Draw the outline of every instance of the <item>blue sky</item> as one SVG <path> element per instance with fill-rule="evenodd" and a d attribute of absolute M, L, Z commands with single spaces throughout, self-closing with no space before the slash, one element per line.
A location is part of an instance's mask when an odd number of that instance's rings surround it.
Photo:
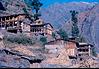
<path fill-rule="evenodd" d="M 42 0 L 40 1 L 44 4 L 43 7 L 47 6 L 46 7 L 54 3 L 58 2 L 58 3 L 71 2 L 75 1 L 78 2 L 82 1 L 87 2 L 99 2 L 99 0 Z"/>

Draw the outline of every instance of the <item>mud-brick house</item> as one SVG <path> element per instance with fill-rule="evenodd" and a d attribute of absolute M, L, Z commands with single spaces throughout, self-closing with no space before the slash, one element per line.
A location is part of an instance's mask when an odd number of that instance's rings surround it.
<path fill-rule="evenodd" d="M 78 58 L 77 57 L 77 45 L 78 43 L 74 41 L 68 41 L 65 45 L 66 50 L 69 58 L 72 59 Z"/>
<path fill-rule="evenodd" d="M 80 60 L 86 59 L 90 57 L 91 55 L 92 57 L 92 49 L 94 46 L 90 44 L 86 43 L 80 43 L 80 41 L 78 46 L 77 44 L 77 52 L 78 50 L 77 58 Z"/>
<path fill-rule="evenodd" d="M 50 23 L 46 23 L 41 19 L 39 19 L 35 21 L 34 22 L 29 24 L 30 23 L 21 23 L 22 32 L 23 32 L 31 36 L 32 35 L 37 35 L 35 36 L 42 35 L 48 37 L 48 36 L 52 36 L 53 28 L 53 27 Z"/>
<path fill-rule="evenodd" d="M 17 33 L 18 29 L 20 32 L 21 28 L 21 24 L 22 22 L 26 17 L 28 15 L 24 14 L 13 14 L 15 15 L 2 16 L 0 16 L 0 29 L 5 29 L 11 32 L 12 30 L 12 32 L 16 30 Z"/>
<path fill-rule="evenodd" d="M 70 59 L 76 58 L 77 56 L 77 44 L 79 44 L 70 38 L 68 41 L 64 41 L 63 39 L 57 39 L 49 42 L 45 44 L 45 48 L 54 50 L 55 48 L 58 49 L 65 48 L 68 56 Z"/>
<path fill-rule="evenodd" d="M 34 22 L 34 23 L 30 25 L 31 28 L 30 29 L 33 34 L 38 35 L 44 35 L 45 36 L 52 35 L 53 30 L 53 26 L 49 23 L 45 23 L 42 19 L 38 19 L 38 20 Z"/>
<path fill-rule="evenodd" d="M 64 43 L 63 39 L 55 39 L 57 40 L 50 41 L 45 44 L 45 49 L 48 49 L 50 51 L 47 53 L 58 53 L 58 50 L 64 47 Z"/>

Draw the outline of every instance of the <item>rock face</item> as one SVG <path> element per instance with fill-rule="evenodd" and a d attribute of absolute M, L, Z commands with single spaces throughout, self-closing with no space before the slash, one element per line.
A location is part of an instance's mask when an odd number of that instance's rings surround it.
<path fill-rule="evenodd" d="M 5 53 L 1 51 L 0 52 L 0 68 L 10 68 L 8 67 L 15 68 L 29 68 L 30 66 L 30 65 L 29 61 L 19 58 L 21 57 L 16 56 L 8 55 Z"/>
<path fill-rule="evenodd" d="M 26 14 L 25 10 L 24 9 L 24 8 L 27 9 L 27 12 L 32 15 L 33 13 L 32 14 L 32 9 L 28 7 L 24 0 L 14 0 L 16 1 L 12 0 L 7 1 L 9 0 L 0 0 L 1 4 L 2 3 L 6 10 L 4 11 L 0 11 L 0 16 L 4 16 L 18 14 Z"/>

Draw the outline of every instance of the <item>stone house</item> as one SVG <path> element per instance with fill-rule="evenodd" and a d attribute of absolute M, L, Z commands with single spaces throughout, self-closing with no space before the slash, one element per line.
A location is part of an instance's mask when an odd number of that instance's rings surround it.
<path fill-rule="evenodd" d="M 78 53 L 77 56 L 79 60 L 81 60 L 86 59 L 92 56 L 92 49 L 94 46 L 90 44 L 86 43 L 79 43 L 81 42 L 77 43 L 80 45 L 77 45 L 77 49 Z"/>
<path fill-rule="evenodd" d="M 77 56 L 77 43 L 73 41 L 68 41 L 65 45 L 66 50 L 68 55 L 70 59 L 76 58 Z"/>
<path fill-rule="evenodd" d="M 41 35 L 46 36 L 52 35 L 53 30 L 53 26 L 49 23 L 45 23 L 42 19 L 39 19 L 35 21 L 31 24 L 30 25 L 30 30 L 33 34 L 37 35 Z"/>
<path fill-rule="evenodd" d="M 15 14 L 15 15 L 1 16 L 0 17 L 0 29 L 5 29 L 9 31 L 10 29 L 11 32 L 16 30 L 16 32 L 19 31 L 21 31 L 21 24 L 24 19 L 24 17 L 25 19 L 27 15 L 25 14 Z"/>
<path fill-rule="evenodd" d="M 46 43 L 45 45 L 45 49 L 48 49 L 50 51 L 47 53 L 58 53 L 58 50 L 64 47 L 64 41 L 61 39 L 57 39 Z"/>

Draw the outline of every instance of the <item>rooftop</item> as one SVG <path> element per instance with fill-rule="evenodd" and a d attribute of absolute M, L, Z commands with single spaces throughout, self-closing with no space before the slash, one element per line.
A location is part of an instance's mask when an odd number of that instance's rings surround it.
<path fill-rule="evenodd" d="M 53 29 L 53 26 L 49 23 L 45 23 L 40 25 L 30 24 L 32 27 L 41 26 L 50 25 Z"/>
<path fill-rule="evenodd" d="M 15 15 L 4 16 L 0 16 L 0 18 L 9 17 L 13 17 L 14 16 L 15 17 L 21 15 L 28 15 L 26 14 L 13 14 Z"/>

